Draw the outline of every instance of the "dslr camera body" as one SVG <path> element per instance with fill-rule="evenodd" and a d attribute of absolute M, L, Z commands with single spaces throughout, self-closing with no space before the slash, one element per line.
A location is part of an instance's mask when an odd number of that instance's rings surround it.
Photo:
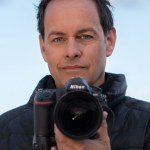
<path fill-rule="evenodd" d="M 55 145 L 54 130 L 54 124 L 56 124 L 60 131 L 65 135 L 71 138 L 80 140 L 83 139 L 87 139 L 94 138 L 98 129 L 101 125 L 103 118 L 103 111 L 111 111 L 107 105 L 107 101 L 106 96 L 102 94 L 102 91 L 99 87 L 89 86 L 85 79 L 77 78 L 73 78 L 68 81 L 63 88 L 57 89 L 39 89 L 36 93 L 34 100 L 34 129 L 33 146 L 33 150 L 49 150 L 51 146 Z"/>

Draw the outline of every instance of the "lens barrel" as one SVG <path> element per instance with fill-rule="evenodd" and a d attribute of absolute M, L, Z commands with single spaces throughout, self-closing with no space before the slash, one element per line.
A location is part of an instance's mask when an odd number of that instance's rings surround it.
<path fill-rule="evenodd" d="M 62 133 L 67 136 L 74 139 L 87 139 L 95 135 L 102 122 L 103 116 L 103 111 L 102 107 L 96 98 L 94 97 L 90 94 L 85 91 L 70 91 L 63 95 L 57 102 L 54 109 L 54 121 Z"/>

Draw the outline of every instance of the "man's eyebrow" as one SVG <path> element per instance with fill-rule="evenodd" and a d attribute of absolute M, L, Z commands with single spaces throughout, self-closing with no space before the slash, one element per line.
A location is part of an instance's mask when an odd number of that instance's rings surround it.
<path fill-rule="evenodd" d="M 96 35 L 97 35 L 97 32 L 92 28 L 85 28 L 78 30 L 76 34 L 81 34 L 87 32 L 91 32 Z M 48 34 L 48 38 L 49 38 L 54 35 L 54 36 L 58 36 L 56 35 L 61 36 L 67 35 L 63 32 L 59 31 L 50 31 Z"/>
<path fill-rule="evenodd" d="M 50 33 L 49 31 L 48 38 L 52 36 L 52 35 L 56 35 L 54 36 L 59 35 L 57 36 L 67 35 L 65 33 L 57 31 L 51 31 Z"/>
<path fill-rule="evenodd" d="M 86 29 L 82 29 L 77 32 L 79 34 L 87 32 L 91 32 L 95 34 L 96 36 L 97 34 L 97 32 L 92 28 L 84 28 Z"/>

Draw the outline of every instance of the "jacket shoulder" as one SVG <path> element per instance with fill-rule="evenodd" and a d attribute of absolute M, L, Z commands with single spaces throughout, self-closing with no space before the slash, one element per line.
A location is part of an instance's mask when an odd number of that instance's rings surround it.
<path fill-rule="evenodd" d="M 145 101 L 140 100 L 130 97 L 125 96 L 120 102 L 114 109 L 115 116 L 114 123 L 110 137 L 111 138 L 111 142 L 112 150 L 121 149 L 139 149 L 150 150 L 150 103 Z"/>
<path fill-rule="evenodd" d="M 3 128 L 3 127 L 7 126 L 9 123 L 10 122 L 14 120 L 14 119 L 18 117 L 23 113 L 24 113 L 24 109 L 26 105 L 24 105 L 19 107 L 18 107 L 14 109 L 8 111 L 0 115 L 0 128 L 2 132 Z"/>
<path fill-rule="evenodd" d="M 26 132 L 26 129 L 30 129 L 27 126 L 27 122 L 31 122 L 32 124 L 33 120 L 33 111 L 32 107 L 30 107 L 27 105 L 23 105 L 21 106 L 6 112 L 0 116 L 0 138 L 4 135 L 6 136 L 4 137 L 9 136 L 15 132 L 19 132 L 21 133 L 22 131 Z M 26 128 L 23 129 L 23 127 L 24 127 Z M 20 128 L 21 126 L 22 128 Z M 31 129 L 30 131 L 32 131 Z"/>
<path fill-rule="evenodd" d="M 6 112 L 1 115 L 0 116 L 0 133 L 3 132 L 3 129 L 9 127 L 7 126 L 12 127 L 10 126 L 16 123 L 20 124 L 21 122 L 25 122 L 25 121 L 30 120 L 34 117 L 32 117 L 33 110 L 31 106 L 30 108 L 30 106 L 26 104 L 27 105 L 23 105 L 21 106 Z M 17 127 L 17 124 L 16 125 Z"/>
<path fill-rule="evenodd" d="M 23 150 L 27 150 L 31 149 L 32 140 L 33 134 L 33 111 L 32 107 L 28 107 L 28 105 L 24 105 L 9 111 L 5 113 L 0 116 L 0 149 L 10 150 L 10 146 L 12 150 L 19 150 L 20 148 Z"/>
<path fill-rule="evenodd" d="M 130 109 L 141 111 L 145 112 L 146 113 L 150 113 L 150 102 L 145 101 L 136 99 L 131 97 L 126 96 L 124 102 L 125 105 Z"/>

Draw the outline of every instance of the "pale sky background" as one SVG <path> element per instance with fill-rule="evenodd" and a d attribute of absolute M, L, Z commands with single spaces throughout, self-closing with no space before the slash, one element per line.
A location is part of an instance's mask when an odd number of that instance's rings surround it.
<path fill-rule="evenodd" d="M 6 111 L 27 103 L 28 100 L 39 80 L 44 76 L 49 73 L 46 65 L 41 56 L 38 41 L 38 35 L 36 21 L 36 10 L 34 4 L 38 4 L 39 0 L 0 0 L 0 114 Z M 113 10 L 115 26 L 117 30 L 117 41 L 115 49 L 113 54 L 108 60 L 106 71 L 117 73 L 122 73 L 126 75 L 128 87 L 127 94 L 133 97 L 144 100 L 150 101 L 150 0 L 112 0 L 114 8 Z"/>

